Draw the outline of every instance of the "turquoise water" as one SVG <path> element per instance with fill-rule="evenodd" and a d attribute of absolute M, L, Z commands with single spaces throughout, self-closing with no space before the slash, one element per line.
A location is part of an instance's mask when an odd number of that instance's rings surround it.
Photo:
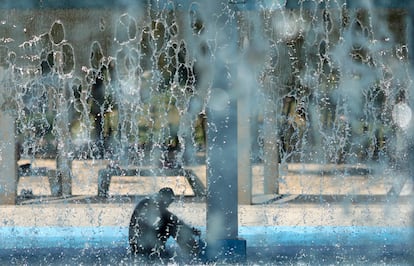
<path fill-rule="evenodd" d="M 295 264 L 304 265 L 311 264 L 326 265 L 339 264 L 370 265 L 375 264 L 410 265 L 414 262 L 413 243 L 413 235 L 414 229 L 409 227 L 371 227 L 329 226 L 321 227 L 299 226 L 295 227 L 285 226 L 279 227 L 273 226 L 271 227 L 239 227 L 239 236 L 247 241 L 247 261 L 243 263 L 253 265 L 262 264 L 275 265 Z M 0 227 L 0 261 L 2 265 L 10 263 L 25 264 L 84 264 L 88 265 L 113 264 L 137 264 L 137 258 L 129 256 L 127 243 L 128 229 L 123 227 Z M 161 263 L 172 264 L 184 262 L 178 256 L 171 260 L 153 261 L 143 261 L 147 263 Z M 167 243 L 173 254 L 178 248 L 175 244 L 172 240 Z M 204 236 L 206 228 L 201 228 Z M 206 263 L 198 260 L 197 264 Z"/>

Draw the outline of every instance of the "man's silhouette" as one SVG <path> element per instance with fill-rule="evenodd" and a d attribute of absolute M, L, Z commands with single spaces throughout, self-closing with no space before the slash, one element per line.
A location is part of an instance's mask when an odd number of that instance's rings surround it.
<path fill-rule="evenodd" d="M 194 257 L 198 255 L 199 251 L 198 241 L 194 237 L 194 235 L 200 235 L 200 231 L 187 225 L 167 209 L 174 199 L 174 194 L 172 188 L 163 188 L 154 196 L 143 199 L 135 208 L 130 221 L 129 230 L 129 242 L 131 250 L 133 254 L 141 254 L 150 258 L 165 257 L 171 256 L 166 249 L 165 245 L 169 237 L 173 237 L 177 242 L 182 252 L 187 256 Z"/>

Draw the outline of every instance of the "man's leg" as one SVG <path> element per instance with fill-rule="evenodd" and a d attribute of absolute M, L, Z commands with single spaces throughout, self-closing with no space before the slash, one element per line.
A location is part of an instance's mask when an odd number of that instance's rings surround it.
<path fill-rule="evenodd" d="M 194 233 L 193 228 L 189 226 L 183 222 L 175 215 L 170 212 L 165 212 L 163 215 L 163 223 L 162 230 L 160 230 L 160 235 L 165 243 L 170 236 L 174 238 L 185 256 L 189 256 L 193 257 L 198 255 L 199 251 L 199 245 L 198 241 L 194 238 Z"/>
<path fill-rule="evenodd" d="M 132 254 L 138 254 L 149 255 L 157 250 L 162 244 L 158 238 L 158 232 L 153 227 L 149 226 L 144 223 L 138 223 L 133 226 L 129 228 L 129 242 Z"/>
<path fill-rule="evenodd" d="M 199 246 L 199 241 L 195 240 L 193 228 L 183 223 L 183 224 L 177 226 L 176 240 L 182 251 L 187 255 L 194 256 L 198 256 L 200 247 Z"/>
<path fill-rule="evenodd" d="M 194 237 L 194 233 L 193 228 L 181 221 L 178 217 L 171 213 L 168 213 L 168 229 L 170 236 L 174 237 L 181 249 L 186 255 L 197 255 L 199 250 L 198 241 Z"/>

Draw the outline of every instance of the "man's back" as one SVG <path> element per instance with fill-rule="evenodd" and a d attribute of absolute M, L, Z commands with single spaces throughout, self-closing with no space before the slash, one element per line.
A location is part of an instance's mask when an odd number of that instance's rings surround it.
<path fill-rule="evenodd" d="M 156 251 L 153 248 L 162 245 L 158 236 L 157 230 L 159 227 L 158 223 L 160 222 L 161 218 L 161 213 L 157 201 L 152 197 L 148 197 L 139 202 L 134 211 L 131 217 L 129 228 L 129 242 L 133 253 L 140 253 L 149 254 Z"/>

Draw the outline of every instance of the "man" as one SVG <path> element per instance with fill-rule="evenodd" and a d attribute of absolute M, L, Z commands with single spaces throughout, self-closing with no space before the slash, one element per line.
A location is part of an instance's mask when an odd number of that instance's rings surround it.
<path fill-rule="evenodd" d="M 173 237 L 177 242 L 181 250 L 186 256 L 195 257 L 198 255 L 199 251 L 198 241 L 194 238 L 194 235 L 200 235 L 200 231 L 187 225 L 167 209 L 174 199 L 174 194 L 171 188 L 166 187 L 161 189 L 155 196 L 144 198 L 135 208 L 130 221 L 129 230 L 129 241 L 131 250 L 133 254 L 141 254 L 150 258 L 165 257 L 171 256 L 166 249 L 165 245 L 169 237 Z"/>

